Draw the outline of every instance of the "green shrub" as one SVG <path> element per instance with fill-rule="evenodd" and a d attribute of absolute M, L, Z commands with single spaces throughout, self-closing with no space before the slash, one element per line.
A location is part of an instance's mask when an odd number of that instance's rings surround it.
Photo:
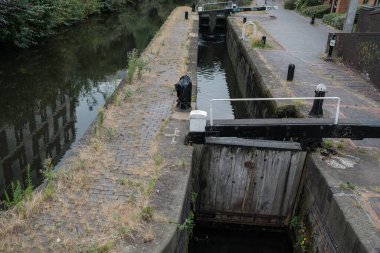
<path fill-rule="evenodd" d="M 335 13 L 330 13 L 332 14 L 328 14 L 323 17 L 323 21 L 324 23 L 329 25 L 337 29 L 338 29 L 342 30 L 343 28 L 344 22 L 346 18 L 346 16 L 345 14 Z"/>
<path fill-rule="evenodd" d="M 303 9 L 302 13 L 307 16 L 312 17 L 314 14 L 315 13 L 317 18 L 322 18 L 324 15 L 329 13 L 331 8 L 331 6 L 327 4 L 322 4 L 324 5 L 320 5 L 308 7 L 304 9 Z"/>
<path fill-rule="evenodd" d="M 55 33 L 58 28 L 62 26 L 67 26 L 84 19 L 88 16 L 103 10 L 109 10 L 114 6 L 118 6 L 126 0 L 48 0 L 20 0 L 16 1 L 6 0 L 0 0 L 0 43 L 13 45 L 17 47 L 24 48 L 37 44 L 40 39 Z"/>
<path fill-rule="evenodd" d="M 297 7 L 296 6 L 295 0 L 285 0 L 284 4 L 284 8 L 289 10 L 293 10 Z"/>

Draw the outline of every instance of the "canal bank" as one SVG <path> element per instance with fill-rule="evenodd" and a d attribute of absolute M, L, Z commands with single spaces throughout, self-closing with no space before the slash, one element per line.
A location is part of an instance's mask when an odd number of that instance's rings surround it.
<path fill-rule="evenodd" d="M 190 8 L 180 7 L 174 10 L 142 55 L 148 64 L 140 79 L 136 78 L 131 85 L 123 81 L 105 109 L 100 112 L 97 118 L 78 145 L 64 161 L 62 166 L 56 174 L 51 173 L 47 174 L 44 186 L 35 191 L 31 199 L 24 202 L 2 215 L 0 222 L 1 229 L 0 252 L 39 252 L 43 251 L 64 252 L 112 251 L 117 252 L 146 252 L 159 251 L 185 247 L 185 235 L 186 227 L 180 229 L 178 225 L 183 223 L 187 217 L 184 196 L 189 196 L 188 179 L 189 181 L 191 149 L 182 143 L 187 129 L 187 114 L 174 112 L 176 96 L 174 89 L 174 85 L 182 75 L 189 73 L 196 91 L 196 59 L 197 33 L 196 16 L 185 20 L 185 11 L 191 12 Z"/>
<path fill-rule="evenodd" d="M 380 185 L 378 140 L 365 140 L 361 141 L 341 140 L 325 140 L 324 144 L 335 151 L 331 152 L 321 149 L 309 155 L 305 163 L 298 204 L 291 223 L 292 230 L 296 232 L 295 245 L 306 250 L 322 252 L 377 252 L 379 248 L 379 214 L 378 210 L 379 196 L 378 188 Z M 341 116 L 356 119 L 362 118 L 371 119 L 378 118 L 377 111 L 379 107 L 377 92 L 367 93 L 372 90 L 371 85 L 344 67 L 312 59 L 313 55 L 318 54 L 312 46 L 307 52 L 304 48 L 310 42 L 301 40 L 302 34 L 297 34 L 289 20 L 276 20 L 276 10 L 269 14 L 243 14 L 250 21 L 255 21 L 262 29 L 263 35 L 275 39 L 283 48 L 253 48 L 251 40 L 241 41 L 243 15 L 237 15 L 229 18 L 227 29 L 227 41 L 228 49 L 232 62 L 236 64 L 235 68 L 241 92 L 250 95 L 247 97 L 291 97 L 314 96 L 314 88 L 319 83 L 326 83 L 329 96 L 337 96 L 342 98 Z M 296 73 L 294 82 L 286 82 L 286 73 L 288 64 L 296 62 Z M 312 103 L 304 102 L 296 105 L 295 109 L 301 114 L 306 115 Z M 324 108 L 327 115 L 332 115 L 335 108 L 327 103 Z M 291 49 L 292 42 L 302 44 L 302 50 Z M 266 116 L 267 110 L 258 109 L 259 117 Z M 298 26 L 301 21 L 296 18 L 289 17 Z M 278 108 L 284 104 L 274 103 L 272 108 Z M 287 40 L 287 32 L 292 32 L 292 37 Z M 270 30 L 278 33 L 270 33 L 265 29 L 268 25 Z M 309 28 L 300 29 L 297 28 L 300 33 Z M 352 78 L 343 78 L 344 73 Z M 287 15 L 280 12 L 277 16 Z M 353 86 L 359 81 L 360 86 Z M 269 116 L 277 115 L 270 112 Z M 362 113 L 365 107 L 366 113 Z"/>

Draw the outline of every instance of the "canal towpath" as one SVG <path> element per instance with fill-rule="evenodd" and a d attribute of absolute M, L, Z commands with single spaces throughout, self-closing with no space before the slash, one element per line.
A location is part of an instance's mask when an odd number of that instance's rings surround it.
<path fill-rule="evenodd" d="M 305 17 L 293 11 L 284 10 L 282 1 L 268 1 L 268 5 L 278 5 L 278 10 L 270 10 L 266 14 L 258 13 L 246 13 L 238 14 L 231 18 L 231 22 L 237 30 L 242 28 L 243 15 L 249 21 L 257 21 L 268 41 L 273 39 L 278 46 L 266 49 L 253 49 L 247 42 L 244 46 L 254 50 L 273 78 L 272 86 L 268 87 L 273 97 L 313 97 L 316 84 L 323 83 L 327 88 L 326 96 L 337 97 L 341 98 L 340 118 L 345 118 L 363 120 L 380 120 L 380 94 L 378 89 L 370 82 L 366 76 L 353 70 L 338 62 L 325 61 L 323 56 L 327 43 L 328 33 L 338 31 L 317 20 L 315 25 L 310 25 L 310 18 Z M 325 146 L 330 146 L 338 153 L 325 156 L 318 153 L 313 155 L 320 163 L 320 169 L 339 205 L 340 209 L 348 223 L 363 244 L 368 249 L 378 248 L 380 244 L 380 195 L 379 191 L 380 183 L 380 139 L 372 139 L 356 140 L 345 139 L 341 140 L 324 140 Z M 286 81 L 289 64 L 295 64 L 295 76 L 292 82 Z M 305 102 L 297 105 L 306 116 L 311 107 L 312 102 Z M 342 186 L 347 184 L 352 185 L 354 189 L 353 194 L 349 195 L 342 193 Z M 324 113 L 332 115 L 335 111 L 335 106 L 331 106 L 324 103 Z M 265 1 L 257 0 L 257 6 L 263 5 Z M 345 161 L 350 161 L 354 163 L 343 165 Z"/>
<path fill-rule="evenodd" d="M 174 113 L 175 96 L 174 85 L 182 75 L 189 74 L 195 87 L 196 81 L 189 65 L 197 63 L 191 61 L 190 40 L 194 23 L 193 15 L 186 21 L 184 17 L 185 11 L 192 12 L 190 7 L 178 7 L 172 13 L 141 56 L 148 63 L 140 79 L 135 79 L 130 85 L 123 81 L 107 106 L 99 114 L 98 118 L 72 152 L 63 162 L 57 173 L 48 175 L 45 184 L 34 192 L 33 197 L 12 209 L 0 217 L 0 252 L 151 252 L 154 247 L 162 248 L 161 242 L 169 239 L 163 237 L 172 235 L 177 229 L 179 217 L 183 217 L 180 204 L 183 197 L 190 169 L 191 149 L 183 144 L 188 114 Z M 160 181 L 161 176 L 165 178 L 165 183 Z"/>

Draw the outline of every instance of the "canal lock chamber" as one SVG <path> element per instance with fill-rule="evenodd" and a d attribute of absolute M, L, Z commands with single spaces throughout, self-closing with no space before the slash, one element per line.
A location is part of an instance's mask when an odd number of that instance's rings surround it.
<path fill-rule="evenodd" d="M 188 252 L 251 252 L 253 248 L 258 252 L 294 252 L 290 237 L 290 226 L 298 197 L 306 154 L 298 143 L 260 140 L 231 140 L 221 138 L 205 145 L 194 145 L 192 169 L 192 191 L 191 196 L 194 228 L 189 244 Z M 227 27 L 227 20 L 217 17 L 215 24 L 220 24 L 214 32 L 206 26 L 212 22 L 200 17 L 200 30 L 198 46 L 197 85 L 197 96 L 196 109 L 209 112 L 209 101 L 214 98 L 231 98 L 268 97 L 268 93 L 255 69 L 247 68 L 249 57 L 244 57 L 243 49 L 238 44 L 237 35 Z M 214 105 L 214 119 L 233 119 L 274 117 L 289 116 L 297 116 L 292 109 L 278 110 L 275 104 L 270 102 L 236 102 L 224 101 Z"/>

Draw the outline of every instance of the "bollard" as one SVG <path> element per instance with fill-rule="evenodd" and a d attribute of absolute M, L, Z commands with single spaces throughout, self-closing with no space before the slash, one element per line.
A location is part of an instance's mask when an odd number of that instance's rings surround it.
<path fill-rule="evenodd" d="M 189 76 L 185 75 L 180 78 L 179 82 L 175 84 L 175 89 L 177 93 L 177 102 L 176 106 L 178 110 L 186 110 L 191 109 L 192 89 L 192 82 Z"/>
<path fill-rule="evenodd" d="M 266 43 L 266 36 L 262 36 L 262 44 L 265 45 Z"/>
<path fill-rule="evenodd" d="M 287 77 L 287 81 L 293 81 L 295 69 L 295 65 L 293 64 L 289 64 L 288 69 Z"/>
<path fill-rule="evenodd" d="M 186 11 L 185 14 L 185 18 L 187 21 L 188 17 L 188 11 Z"/>
<path fill-rule="evenodd" d="M 310 24 L 314 25 L 315 23 L 315 21 L 316 13 L 314 13 L 311 18 Z"/>
<path fill-rule="evenodd" d="M 336 36 L 334 33 L 331 37 L 329 44 L 329 48 L 328 57 L 331 58 L 332 56 L 333 48 L 335 47 L 336 43 Z"/>
<path fill-rule="evenodd" d="M 323 107 L 322 109 L 323 103 L 323 99 L 315 99 L 313 103 L 313 105 L 311 111 L 309 112 L 309 116 L 312 117 L 323 117 Z M 326 91 L 326 87 L 325 85 L 321 83 L 322 84 L 318 84 L 315 90 L 315 97 L 325 97 Z"/>
<path fill-rule="evenodd" d="M 247 22 L 247 18 L 245 17 L 243 17 L 243 24 Z"/>
<path fill-rule="evenodd" d="M 192 3 L 192 12 L 195 12 L 195 7 L 196 7 L 195 3 Z"/>

